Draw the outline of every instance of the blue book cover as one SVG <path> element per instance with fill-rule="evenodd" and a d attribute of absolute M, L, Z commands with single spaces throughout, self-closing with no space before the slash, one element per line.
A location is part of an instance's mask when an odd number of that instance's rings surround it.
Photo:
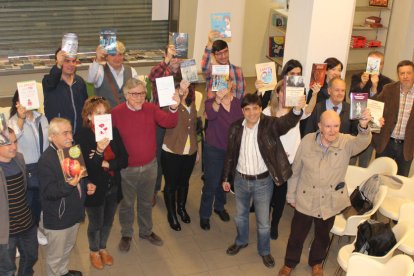
<path fill-rule="evenodd" d="M 100 32 L 100 45 L 102 48 L 106 50 L 108 55 L 116 55 L 116 31 L 113 29 L 105 29 Z"/>
<path fill-rule="evenodd" d="M 197 72 L 196 63 L 194 59 L 189 59 L 191 60 L 185 60 L 180 63 L 180 67 L 182 76 L 183 79 L 191 83 L 196 82 L 198 81 L 198 77 Z"/>
<path fill-rule="evenodd" d="M 230 38 L 231 36 L 231 14 L 228 12 L 224 12 L 220 13 L 214 13 L 210 15 L 211 25 L 211 30 L 214 30 L 220 32 L 222 38 Z"/>
<path fill-rule="evenodd" d="M 170 45 L 174 45 L 176 52 L 176 57 L 181 58 L 187 58 L 188 52 L 188 34 L 186 33 L 181 33 L 171 32 L 169 38 L 169 43 Z"/>

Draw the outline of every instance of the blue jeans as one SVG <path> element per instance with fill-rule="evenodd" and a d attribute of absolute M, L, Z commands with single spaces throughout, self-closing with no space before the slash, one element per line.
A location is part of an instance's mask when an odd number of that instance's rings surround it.
<path fill-rule="evenodd" d="M 270 176 L 266 178 L 258 180 L 245 180 L 241 178 L 240 174 L 236 172 L 234 185 L 236 200 L 236 212 L 235 221 L 237 229 L 237 236 L 235 242 L 236 245 L 243 245 L 248 244 L 249 226 L 249 219 L 250 201 L 252 196 L 255 208 L 257 233 L 257 245 L 258 253 L 262 256 L 270 254 L 270 232 L 269 211 L 273 190 L 273 182 Z"/>
<path fill-rule="evenodd" d="M 33 267 L 38 259 L 38 250 L 37 231 L 37 227 L 33 226 L 32 228 L 22 234 L 13 237 L 9 237 L 8 244 L 0 244 L 0 275 L 5 276 L 11 276 L 15 275 L 16 270 L 16 266 L 15 262 L 16 258 L 16 247 L 20 253 L 19 270 L 17 275 L 20 276 L 34 275 Z"/>
<path fill-rule="evenodd" d="M 223 150 L 210 145 L 205 142 L 204 147 L 203 161 L 204 163 L 204 187 L 203 185 L 201 200 L 199 214 L 201 219 L 209 219 L 212 213 L 212 206 L 214 201 L 214 209 L 220 211 L 224 210 L 224 206 L 226 202 L 226 195 L 222 187 L 221 182 L 222 173 L 226 152 Z"/>

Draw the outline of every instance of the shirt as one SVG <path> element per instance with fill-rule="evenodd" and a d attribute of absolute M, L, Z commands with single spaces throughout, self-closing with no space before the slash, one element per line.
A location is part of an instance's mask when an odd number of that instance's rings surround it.
<path fill-rule="evenodd" d="M 103 65 L 99 64 L 98 62 L 94 61 L 89 67 L 88 73 L 88 77 L 87 81 L 91 83 L 93 83 L 95 88 L 99 88 L 102 84 L 104 77 L 105 74 Z M 124 67 L 123 65 L 119 73 L 108 64 L 108 66 L 118 86 L 118 87 L 122 87 L 124 83 L 123 75 L 124 73 Z M 137 79 L 138 75 L 135 69 L 131 67 L 132 77 Z"/>
<path fill-rule="evenodd" d="M 406 126 L 412 110 L 414 97 L 414 85 L 405 95 L 402 91 L 402 89 L 400 86 L 400 101 L 398 115 L 397 123 L 392 133 L 391 137 L 398 139 L 404 140 L 405 136 Z"/>
<path fill-rule="evenodd" d="M 336 106 L 330 101 L 332 100 L 328 99 L 326 101 L 326 110 L 334 110 L 334 106 Z M 341 103 L 337 105 L 336 104 L 337 109 L 336 111 L 338 115 L 339 114 L 340 114 L 342 110 L 342 103 Z"/>

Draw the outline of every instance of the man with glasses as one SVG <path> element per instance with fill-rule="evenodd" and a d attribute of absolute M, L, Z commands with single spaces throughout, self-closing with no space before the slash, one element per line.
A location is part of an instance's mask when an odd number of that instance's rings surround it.
<path fill-rule="evenodd" d="M 122 92 L 122 89 L 126 81 L 132 77 L 135 78 L 138 76 L 136 70 L 130 66 L 124 65 L 124 54 L 126 49 L 123 43 L 117 40 L 116 45 L 116 52 L 114 55 L 108 54 L 106 50 L 99 45 L 96 50 L 96 60 L 89 66 L 88 77 L 88 82 L 93 83 L 95 88 L 95 93 L 96 95 L 105 97 L 109 102 L 112 108 L 120 103 L 125 102 L 125 98 Z"/>
<path fill-rule="evenodd" d="M 216 31 L 210 31 L 208 36 L 208 40 L 201 63 L 202 71 L 206 80 L 206 90 L 208 94 L 208 98 L 214 97 L 214 93 L 211 91 L 212 85 L 212 65 L 229 65 L 229 77 L 233 84 L 231 88 L 232 92 L 234 96 L 240 99 L 243 97 L 245 90 L 245 86 L 246 86 L 242 70 L 241 68 L 230 63 L 229 58 L 229 50 L 228 46 L 226 42 L 220 39 L 220 33 Z"/>
<path fill-rule="evenodd" d="M 85 82 L 80 76 L 76 75 L 76 56 L 69 56 L 59 48 L 55 54 L 56 64 L 51 69 L 48 75 L 45 75 L 42 82 L 44 97 L 44 104 L 45 114 L 49 122 L 56 117 L 67 118 L 71 123 L 75 132 L 82 127 L 82 119 L 81 115 L 84 103 L 88 97 Z"/>
<path fill-rule="evenodd" d="M 112 118 L 113 126 L 118 129 L 121 137 L 129 156 L 128 161 L 128 167 L 121 171 L 123 198 L 119 207 L 119 216 L 122 237 L 118 247 L 121 252 L 127 252 L 129 251 L 133 233 L 134 213 L 135 199 L 137 199 L 137 217 L 139 229 L 139 237 L 146 240 L 155 245 L 161 246 L 163 243 L 162 239 L 152 231 L 153 226 L 152 219 L 152 201 L 154 192 L 157 170 L 156 147 L 156 126 L 159 125 L 165 128 L 172 128 L 176 126 L 178 117 L 177 109 L 180 101 L 178 93 L 174 94 L 173 99 L 176 103 L 170 106 L 168 111 L 161 110 L 156 104 L 145 102 L 146 91 L 145 82 L 132 78 L 125 83 L 123 90 L 126 102 L 115 107 L 112 111 Z"/>

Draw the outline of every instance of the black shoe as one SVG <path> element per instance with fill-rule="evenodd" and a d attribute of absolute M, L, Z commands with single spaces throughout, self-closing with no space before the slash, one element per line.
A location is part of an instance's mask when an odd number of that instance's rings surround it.
<path fill-rule="evenodd" d="M 200 226 L 202 229 L 207 231 L 210 230 L 210 224 L 209 219 L 200 219 Z"/>
<path fill-rule="evenodd" d="M 273 226 L 272 224 L 270 232 L 270 238 L 273 240 L 277 240 L 278 238 L 278 228 L 277 226 Z"/>
<path fill-rule="evenodd" d="M 123 252 L 128 252 L 130 250 L 130 246 L 132 238 L 130 237 L 122 237 L 120 241 L 119 246 L 118 246 L 120 251 Z"/>
<path fill-rule="evenodd" d="M 153 232 L 151 234 L 146 236 L 139 234 L 139 236 L 141 239 L 145 239 L 149 241 L 152 244 L 158 246 L 162 246 L 163 244 L 163 240 L 157 235 Z"/>
<path fill-rule="evenodd" d="M 181 231 L 181 227 L 176 216 L 175 215 L 167 214 L 167 218 L 170 226 L 173 230 L 177 231 Z"/>
<path fill-rule="evenodd" d="M 214 212 L 219 215 L 220 219 L 225 222 L 228 222 L 230 219 L 230 217 L 227 211 L 224 209 L 220 211 L 214 209 Z"/>
<path fill-rule="evenodd" d="M 186 211 L 185 207 L 178 207 L 177 212 L 177 213 L 180 217 L 183 222 L 187 224 L 191 222 L 191 220 L 187 212 Z"/>
<path fill-rule="evenodd" d="M 273 268 L 275 266 L 275 262 L 273 256 L 271 254 L 267 254 L 269 255 L 261 256 L 263 261 L 264 265 L 269 268 Z"/>
<path fill-rule="evenodd" d="M 69 270 L 68 273 L 67 273 L 61 276 L 82 276 L 82 272 L 74 270 Z"/>
<path fill-rule="evenodd" d="M 229 247 L 228 248 L 226 251 L 227 254 L 230 255 L 235 255 L 242 249 L 248 246 L 248 244 L 240 245 L 238 245 L 234 243 L 235 244 L 233 244 Z"/>

